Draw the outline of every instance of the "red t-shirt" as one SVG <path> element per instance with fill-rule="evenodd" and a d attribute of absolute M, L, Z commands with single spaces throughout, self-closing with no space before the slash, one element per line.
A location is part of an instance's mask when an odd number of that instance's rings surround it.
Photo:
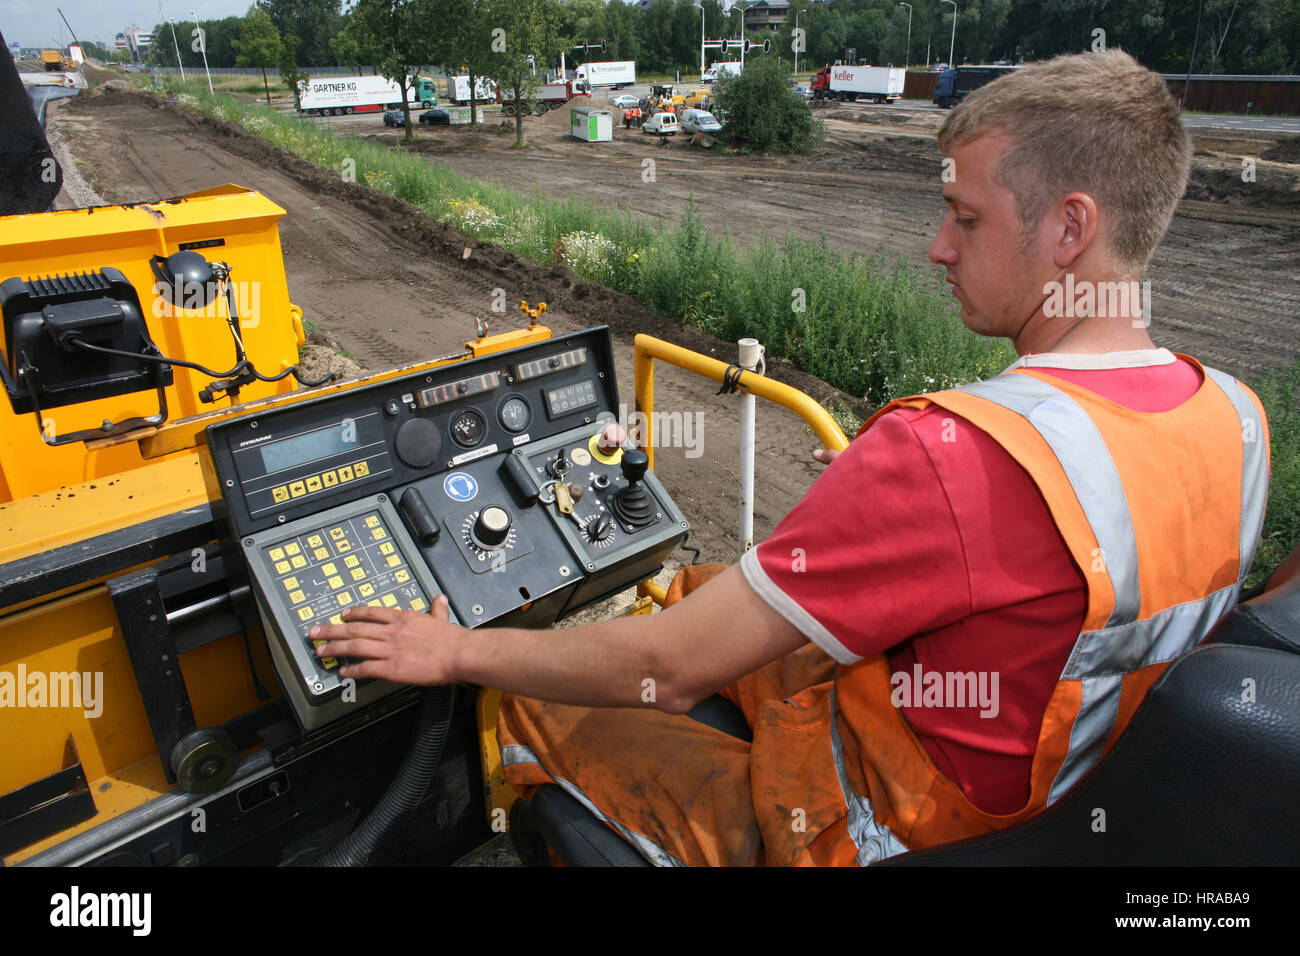
<path fill-rule="evenodd" d="M 831 464 L 768 539 L 741 559 L 748 581 L 762 597 L 837 661 L 847 664 L 886 651 L 897 692 L 904 715 L 939 770 L 959 785 L 973 805 L 989 813 L 1013 814 L 1027 803 L 1032 759 L 1046 705 L 1080 631 L 1086 606 L 1085 583 L 1029 474 L 987 434 L 948 410 L 933 405 L 923 410 L 900 409 L 882 417 Z M 1122 361 L 1158 361 L 1170 353 L 1153 351 L 1058 360 L 1090 368 L 1046 367 L 1056 357 L 1033 357 L 1033 366 L 1138 411 L 1163 411 L 1179 405 L 1200 387 L 1200 372 L 1185 360 L 1138 367 L 1104 367 Z M 983 681 L 963 708 L 923 697 L 924 675 L 975 672 Z"/>

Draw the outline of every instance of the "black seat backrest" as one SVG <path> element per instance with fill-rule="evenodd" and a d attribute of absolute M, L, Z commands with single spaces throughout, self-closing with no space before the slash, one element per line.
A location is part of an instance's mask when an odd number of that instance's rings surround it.
<path fill-rule="evenodd" d="M 1207 642 L 1215 642 L 1273 648 L 1293 653 L 1300 653 L 1300 572 L 1256 597 L 1238 605 L 1225 615 L 1206 639 Z"/>
<path fill-rule="evenodd" d="M 882 865 L 1294 865 L 1300 862 L 1300 829 L 1294 825 L 1295 794 L 1300 792 L 1300 655 L 1276 649 L 1219 643 L 1197 648 L 1175 662 L 1154 685 L 1123 735 L 1094 771 L 1047 811 L 1009 830 L 892 858 Z"/>

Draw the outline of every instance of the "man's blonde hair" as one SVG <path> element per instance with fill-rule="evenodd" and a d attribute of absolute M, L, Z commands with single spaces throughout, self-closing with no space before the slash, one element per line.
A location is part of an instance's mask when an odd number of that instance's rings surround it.
<path fill-rule="evenodd" d="M 1167 228 L 1188 182 L 1192 145 L 1165 81 L 1120 50 L 1063 56 L 1014 71 L 974 91 L 949 115 L 938 133 L 938 146 L 944 154 L 989 132 L 1003 132 L 1011 141 L 996 174 L 999 181 L 1015 195 L 1019 218 L 1026 233 L 1037 228 L 1048 208 L 1067 193 L 1077 191 L 1091 195 L 1111 222 L 1107 242 L 1120 271 L 1142 273 Z"/>

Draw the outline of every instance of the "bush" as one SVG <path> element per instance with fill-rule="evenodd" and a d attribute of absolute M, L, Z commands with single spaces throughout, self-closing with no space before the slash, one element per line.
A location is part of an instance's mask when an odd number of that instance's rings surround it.
<path fill-rule="evenodd" d="M 814 118 L 806 101 L 793 95 L 790 74 L 775 57 L 759 56 L 749 61 L 741 75 L 719 81 L 715 95 L 717 104 L 727 117 L 722 137 L 733 146 L 746 150 L 808 152 L 824 139 L 824 124 Z"/>

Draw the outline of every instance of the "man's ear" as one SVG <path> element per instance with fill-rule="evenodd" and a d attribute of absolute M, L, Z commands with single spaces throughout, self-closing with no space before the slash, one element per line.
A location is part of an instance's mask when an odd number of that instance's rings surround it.
<path fill-rule="evenodd" d="M 1048 214 L 1054 240 L 1052 249 L 1054 262 L 1058 268 L 1066 269 L 1091 246 L 1097 238 L 1099 230 L 1099 216 L 1096 201 L 1088 193 L 1073 192 L 1061 198 Z"/>

